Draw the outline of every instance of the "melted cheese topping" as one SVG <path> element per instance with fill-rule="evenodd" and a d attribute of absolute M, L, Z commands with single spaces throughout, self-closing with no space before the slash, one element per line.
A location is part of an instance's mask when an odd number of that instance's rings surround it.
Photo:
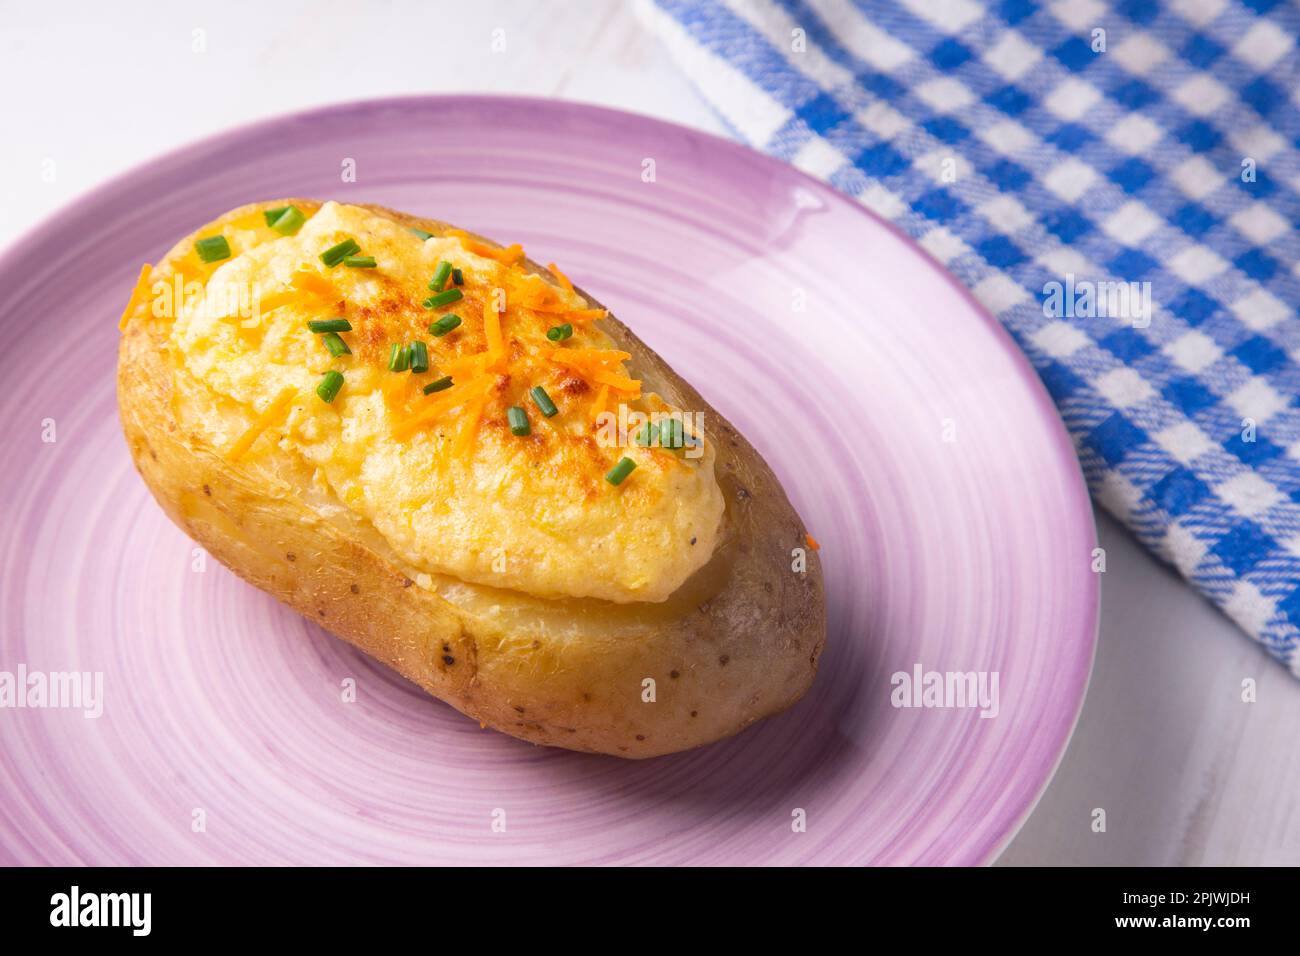
<path fill-rule="evenodd" d="M 591 421 L 598 410 L 622 403 L 641 410 L 672 411 L 654 394 L 641 395 L 624 364 L 608 357 L 615 346 L 582 296 L 497 258 L 479 242 L 451 233 L 423 241 L 397 222 L 363 209 L 331 202 L 321 206 L 295 236 L 285 238 L 265 228 L 225 229 L 235 255 L 211 270 L 202 294 L 186 302 L 172 326 L 169 343 L 181 370 L 242 411 L 236 420 L 206 415 L 193 423 L 216 448 L 237 449 L 245 462 L 284 451 L 302 456 L 336 500 L 368 520 L 402 559 L 418 570 L 544 597 L 594 597 L 619 602 L 663 601 L 713 554 L 724 509 L 709 443 L 694 461 L 662 448 L 604 447 Z M 448 260 L 464 274 L 463 300 L 429 311 L 421 306 L 440 260 Z M 387 371 L 389 346 L 420 340 L 428 345 L 431 369 L 424 374 Z M 325 268 L 319 253 L 349 237 L 378 262 L 375 269 Z M 307 321 L 347 317 L 353 330 L 341 334 L 353 353 L 334 359 Z M 318 399 L 314 388 L 328 369 L 341 371 L 346 383 L 331 405 Z M 438 339 L 428 331 L 428 323 L 452 311 L 463 319 L 460 328 Z M 527 410 L 532 434 L 513 436 L 505 414 L 512 405 Z M 561 411 L 547 420 L 527 394 L 541 384 Z M 620 486 L 612 486 L 603 477 L 625 455 L 638 467 Z M 558 344 L 546 339 L 546 329 L 566 321 L 574 326 L 574 337 Z M 450 372 L 454 388 L 425 396 L 421 387 Z M 256 421 L 268 434 L 246 432 Z"/>

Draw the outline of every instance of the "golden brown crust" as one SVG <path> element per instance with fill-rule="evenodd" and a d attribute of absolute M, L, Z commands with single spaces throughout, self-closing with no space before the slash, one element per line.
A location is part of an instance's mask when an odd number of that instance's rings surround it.
<path fill-rule="evenodd" d="M 149 302 L 140 302 L 122 334 L 118 371 L 119 408 L 127 442 L 141 475 L 166 513 L 225 566 L 483 724 L 535 743 L 636 758 L 675 752 L 722 738 L 795 702 L 811 685 L 825 632 L 821 569 L 816 552 L 807 551 L 807 572 L 792 571 L 793 549 L 804 547 L 804 528 L 769 467 L 743 437 L 633 334 L 612 316 L 601 324 L 632 356 L 633 372 L 677 407 L 701 411 L 717 453 L 716 471 L 726 499 L 726 542 L 712 561 L 664 605 L 615 605 L 587 600 L 552 602 L 510 592 L 471 588 L 452 598 L 417 585 L 373 532 L 354 517 L 325 516 L 312 505 L 306 479 L 287 461 L 279 471 L 227 460 L 186 427 L 184 408 L 177 409 L 164 322 L 149 317 Z M 154 271 L 154 280 L 168 280 L 177 263 L 191 254 L 193 239 L 261 210 L 290 203 L 314 210 L 314 200 L 283 199 L 236 209 L 179 242 Z M 439 233 L 448 225 L 375 206 L 364 207 L 401 223 Z M 654 702 L 645 701 L 645 679 L 655 681 Z"/>

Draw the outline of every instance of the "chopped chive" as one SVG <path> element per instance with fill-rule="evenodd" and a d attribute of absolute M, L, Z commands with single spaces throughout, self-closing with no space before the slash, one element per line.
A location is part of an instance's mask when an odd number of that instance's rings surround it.
<path fill-rule="evenodd" d="M 423 388 L 423 394 L 428 395 L 450 388 L 453 384 L 453 380 L 451 376 L 445 376 L 427 384 Z"/>
<path fill-rule="evenodd" d="M 455 286 L 462 286 L 464 283 L 463 271 L 459 268 L 453 268 L 452 273 L 452 281 Z"/>
<path fill-rule="evenodd" d="M 263 212 L 265 223 L 268 227 L 272 226 L 274 222 L 290 208 L 290 206 L 284 206 L 266 210 Z"/>
<path fill-rule="evenodd" d="M 267 223 L 272 229 L 286 236 L 295 235 L 306 221 L 305 215 L 296 207 L 291 205 L 285 208 L 275 220 Z"/>
<path fill-rule="evenodd" d="M 324 320 L 311 320 L 307 323 L 310 331 L 314 333 L 343 332 L 352 331 L 352 327 L 349 321 L 344 318 L 335 318 Z"/>
<path fill-rule="evenodd" d="M 675 418 L 667 418 L 660 423 L 659 430 L 661 447 L 672 449 L 681 449 L 684 445 L 684 434 L 682 422 Z"/>
<path fill-rule="evenodd" d="M 194 245 L 199 258 L 206 263 L 210 263 L 231 257 L 231 251 L 227 239 L 221 235 L 198 239 Z"/>
<path fill-rule="evenodd" d="M 439 292 L 423 301 L 423 306 L 427 309 L 432 309 L 451 304 L 463 298 L 463 294 L 459 288 L 452 287 Z"/>
<path fill-rule="evenodd" d="M 605 480 L 616 486 L 622 483 L 627 477 L 636 467 L 636 462 L 630 458 L 625 456 L 606 474 Z"/>
<path fill-rule="evenodd" d="M 461 317 L 453 313 L 449 313 L 436 321 L 430 324 L 429 331 L 436 337 L 442 337 L 461 325 L 462 321 Z"/>
<path fill-rule="evenodd" d="M 557 414 L 558 410 L 543 387 L 537 386 L 530 389 L 529 394 L 544 416 L 548 418 Z"/>
<path fill-rule="evenodd" d="M 644 426 L 640 429 L 634 439 L 637 445 L 644 447 L 652 447 L 656 442 L 659 436 L 659 430 L 658 426 L 650 422 L 646 422 Z"/>
<path fill-rule="evenodd" d="M 552 327 L 547 330 L 547 337 L 552 341 L 562 341 L 572 336 L 573 329 L 571 324 L 566 323 L 562 325 Z"/>
<path fill-rule="evenodd" d="M 433 234 L 417 227 L 410 227 L 410 231 L 422 240 L 426 240 L 433 238 Z"/>
<path fill-rule="evenodd" d="M 318 395 L 325 403 L 332 403 L 344 383 L 344 376 L 336 370 L 330 370 L 325 373 L 316 389 Z"/>
<path fill-rule="evenodd" d="M 349 238 L 327 249 L 320 256 L 321 261 L 329 268 L 334 268 L 346 258 L 360 252 L 360 247 L 354 239 Z"/>
<path fill-rule="evenodd" d="M 357 268 L 376 268 L 376 261 L 373 256 L 348 256 L 342 261 L 346 267 Z"/>
<path fill-rule="evenodd" d="M 388 370 L 395 372 L 402 372 L 408 370 L 410 354 L 408 347 L 403 344 L 397 343 L 393 343 L 390 348 L 390 354 L 388 364 Z"/>
<path fill-rule="evenodd" d="M 433 276 L 428 285 L 429 289 L 435 292 L 439 292 L 443 290 L 452 271 L 452 266 L 450 262 L 442 259 L 438 265 Z"/>
<path fill-rule="evenodd" d="M 339 336 L 337 332 L 326 332 L 321 338 L 323 343 L 332 356 L 336 357 L 351 354 L 350 349 L 344 340 Z"/>
<path fill-rule="evenodd" d="M 517 436 L 526 436 L 530 434 L 530 426 L 528 417 L 526 411 L 522 408 L 517 406 L 513 406 L 508 409 L 507 414 L 511 432 Z"/>
<path fill-rule="evenodd" d="M 425 343 L 421 341 L 415 341 L 410 346 L 409 368 L 412 373 L 422 373 L 429 371 L 429 363 L 427 347 Z"/>

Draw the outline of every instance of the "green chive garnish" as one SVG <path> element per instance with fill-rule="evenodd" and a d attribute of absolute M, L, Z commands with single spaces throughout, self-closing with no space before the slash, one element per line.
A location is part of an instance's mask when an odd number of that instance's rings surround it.
<path fill-rule="evenodd" d="M 429 383 L 423 387 L 423 394 L 428 395 L 450 388 L 453 384 L 453 380 L 451 376 L 445 376 L 441 378 Z"/>
<path fill-rule="evenodd" d="M 454 329 L 461 325 L 462 321 L 461 317 L 453 313 L 449 313 L 436 321 L 430 324 L 429 331 L 436 337 L 441 337 L 447 334 Z"/>
<path fill-rule="evenodd" d="M 305 215 L 296 207 L 292 205 L 284 208 L 274 221 L 269 221 L 268 225 L 274 230 L 286 236 L 295 235 L 306 221 Z"/>
<path fill-rule="evenodd" d="M 311 332 L 316 333 L 341 332 L 352 331 L 352 327 L 347 319 L 343 318 L 335 318 L 326 320 L 309 320 L 308 327 Z"/>
<path fill-rule="evenodd" d="M 329 268 L 334 268 L 346 258 L 360 252 L 360 247 L 354 239 L 350 238 L 331 247 L 320 255 L 321 261 Z"/>
<path fill-rule="evenodd" d="M 678 419 L 668 418 L 661 421 L 659 429 L 661 447 L 672 449 L 681 449 L 684 445 L 684 434 L 682 422 Z"/>
<path fill-rule="evenodd" d="M 460 268 L 453 268 L 452 273 L 452 281 L 455 286 L 462 286 L 464 283 L 464 279 L 462 271 Z"/>
<path fill-rule="evenodd" d="M 321 338 L 323 343 L 332 356 L 336 357 L 351 354 L 350 349 L 344 340 L 335 332 L 327 332 Z"/>
<path fill-rule="evenodd" d="M 410 232 L 411 232 L 423 240 L 427 240 L 433 238 L 433 234 L 416 227 L 410 227 Z"/>
<path fill-rule="evenodd" d="M 200 239 L 195 242 L 195 249 L 200 259 L 206 263 L 210 263 L 231 257 L 231 251 L 227 239 L 221 235 L 217 235 Z"/>
<path fill-rule="evenodd" d="M 444 290 L 424 300 L 423 305 L 425 309 L 433 309 L 448 305 L 463 298 L 463 294 L 459 288 L 452 287 Z"/>
<path fill-rule="evenodd" d="M 634 439 L 637 444 L 642 447 L 652 447 L 655 443 L 659 435 L 659 430 L 658 426 L 651 422 L 647 422 L 638 432 Z"/>
<path fill-rule="evenodd" d="M 268 227 L 272 226 L 274 222 L 290 208 L 289 205 L 268 210 L 264 210 L 264 218 L 265 222 Z"/>
<path fill-rule="evenodd" d="M 316 389 L 318 395 L 325 403 L 332 403 L 344 383 L 344 376 L 336 370 L 329 370 L 322 378 Z"/>
<path fill-rule="evenodd" d="M 406 345 L 398 343 L 393 343 L 390 349 L 390 354 L 388 364 L 388 370 L 395 372 L 401 372 L 406 371 L 409 367 L 410 352 Z"/>
<path fill-rule="evenodd" d="M 530 389 L 529 394 L 544 416 L 548 418 L 557 414 L 558 410 L 543 387 L 537 386 Z"/>
<path fill-rule="evenodd" d="M 616 486 L 622 483 L 627 477 L 636 467 L 636 462 L 628 457 L 624 457 L 605 475 L 605 480 Z"/>
<path fill-rule="evenodd" d="M 416 373 L 428 372 L 429 364 L 427 347 L 425 343 L 421 341 L 416 341 L 410 345 L 409 367 L 411 372 Z"/>
<path fill-rule="evenodd" d="M 530 426 L 527 414 L 523 408 L 517 406 L 513 406 L 508 409 L 507 416 L 512 434 L 519 436 L 526 436 L 530 434 Z"/>
<path fill-rule="evenodd" d="M 350 349 L 344 340 L 336 332 L 328 332 L 321 336 L 321 340 L 331 355 L 337 358 L 351 353 Z"/>
<path fill-rule="evenodd" d="M 453 268 L 450 262 L 442 259 L 439 263 L 431 280 L 428 285 L 429 289 L 435 292 L 442 291 L 446 285 L 448 279 L 451 274 Z"/>
<path fill-rule="evenodd" d="M 549 328 L 547 332 L 547 337 L 552 341 L 562 341 L 572 336 L 573 332 L 572 324 L 565 324 Z"/>
<path fill-rule="evenodd" d="M 356 268 L 376 268 L 376 259 L 372 256 L 348 256 L 343 260 L 343 264 L 347 267 Z"/>

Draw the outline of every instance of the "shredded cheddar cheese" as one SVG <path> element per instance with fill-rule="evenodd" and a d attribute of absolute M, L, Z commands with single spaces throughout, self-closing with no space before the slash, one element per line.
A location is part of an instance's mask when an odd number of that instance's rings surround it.
<path fill-rule="evenodd" d="M 631 359 L 631 353 L 618 350 L 571 348 L 573 349 L 558 349 L 551 351 L 549 358 L 557 363 L 576 367 L 580 366 L 617 364 Z"/>
<path fill-rule="evenodd" d="M 269 312 L 281 307 L 299 302 L 302 298 L 301 292 L 291 289 L 284 289 L 262 297 L 257 304 L 262 312 Z"/>
<path fill-rule="evenodd" d="M 601 386 L 591 410 L 591 422 L 596 422 L 606 409 L 610 388 L 611 387 L 607 384 Z"/>
<path fill-rule="evenodd" d="M 537 275 L 529 275 L 516 283 L 513 290 L 513 300 L 516 304 L 538 312 L 559 315 L 571 321 L 592 321 L 607 317 L 607 310 L 597 309 L 576 308 L 561 295 L 559 291 Z M 574 295 L 571 284 L 565 288 L 570 295 Z"/>
<path fill-rule="evenodd" d="M 631 358 L 631 354 L 621 350 L 587 349 L 555 349 L 549 354 L 550 361 L 568 368 L 591 383 L 601 386 L 596 405 L 592 413 L 593 422 L 605 408 L 605 401 L 611 388 L 617 391 L 628 393 L 635 399 L 641 396 L 641 382 L 621 373 L 620 365 Z"/>
<path fill-rule="evenodd" d="M 461 425 L 453 444 L 453 451 L 458 455 L 464 455 L 473 444 L 488 396 L 486 392 L 479 397 L 470 401 L 465 411 Z"/>
<path fill-rule="evenodd" d="M 492 259 L 509 266 L 514 264 L 523 258 L 524 252 L 522 246 L 515 244 L 505 248 L 494 247 L 471 237 L 464 230 L 454 229 L 447 229 L 445 235 L 457 238 L 465 248 L 473 254 Z"/>
<path fill-rule="evenodd" d="M 484 302 L 482 309 L 483 351 L 440 358 L 437 362 L 439 372 L 451 376 L 456 384 L 425 403 L 418 402 L 415 412 L 399 419 L 391 432 L 399 441 L 408 438 L 456 408 L 463 419 L 452 448 L 461 452 L 469 448 L 490 399 L 486 386 L 481 395 L 470 394 L 466 386 L 498 374 L 525 381 L 537 375 L 537 361 L 549 359 L 590 384 L 598 393 L 589 415 L 593 421 L 607 408 L 611 391 L 633 400 L 641 398 L 641 382 L 627 375 L 622 365 L 632 354 L 617 349 L 559 348 L 530 355 L 527 351 L 511 359 L 511 339 L 504 328 L 505 304 Z M 532 321 L 585 323 L 608 317 L 607 310 L 583 307 L 587 304 L 574 290 L 572 283 L 553 263 L 550 268 L 556 283 L 548 282 L 544 276 L 512 268 L 524 255 L 518 244 L 502 248 L 477 240 L 461 229 L 448 229 L 443 233 L 469 252 L 500 264 L 495 279 L 513 310 L 520 310 L 514 321 L 526 323 Z M 395 404 L 385 391 L 390 409 Z"/>
<path fill-rule="evenodd" d="M 594 321 L 608 317 L 608 311 L 603 309 L 577 309 L 575 310 L 566 310 L 563 314 L 566 319 L 579 322 Z"/>
<path fill-rule="evenodd" d="M 589 376 L 594 382 L 621 392 L 631 392 L 639 396 L 641 388 L 641 382 L 626 376 L 607 371 L 599 370 L 590 372 Z"/>
<path fill-rule="evenodd" d="M 477 378 L 482 375 L 491 367 L 498 356 L 490 351 L 486 351 L 457 358 L 444 360 L 440 366 L 441 370 L 459 379 Z"/>
<path fill-rule="evenodd" d="M 138 279 L 131 296 L 119 322 L 119 331 L 124 330 L 140 302 L 144 300 L 150 288 L 150 280 L 152 273 L 152 267 L 148 262 L 142 265 Z"/>
<path fill-rule="evenodd" d="M 233 462 L 240 460 L 248 451 L 263 431 L 280 420 L 287 412 L 296 397 L 296 389 L 287 386 L 272 401 L 248 429 L 235 441 L 226 454 L 227 459 Z"/>
<path fill-rule="evenodd" d="M 559 267 L 554 263 L 550 263 L 547 268 L 564 289 L 570 293 L 574 293 L 574 287 L 572 283 L 564 273 L 560 271 Z"/>
<path fill-rule="evenodd" d="M 484 325 L 487 344 L 487 353 L 493 356 L 504 356 L 504 347 L 501 318 L 501 313 L 490 305 L 484 309 Z"/>
<path fill-rule="evenodd" d="M 321 296 L 330 297 L 337 293 L 333 283 L 318 273 L 307 269 L 299 269 L 293 273 L 290 279 L 290 284 L 296 288 Z"/>
<path fill-rule="evenodd" d="M 485 375 L 462 384 L 457 383 L 425 405 L 413 416 L 397 424 L 393 430 L 393 436 L 399 440 L 405 440 L 417 431 L 441 417 L 444 413 L 469 402 L 486 398 L 487 394 L 495 383 L 495 376 Z"/>

